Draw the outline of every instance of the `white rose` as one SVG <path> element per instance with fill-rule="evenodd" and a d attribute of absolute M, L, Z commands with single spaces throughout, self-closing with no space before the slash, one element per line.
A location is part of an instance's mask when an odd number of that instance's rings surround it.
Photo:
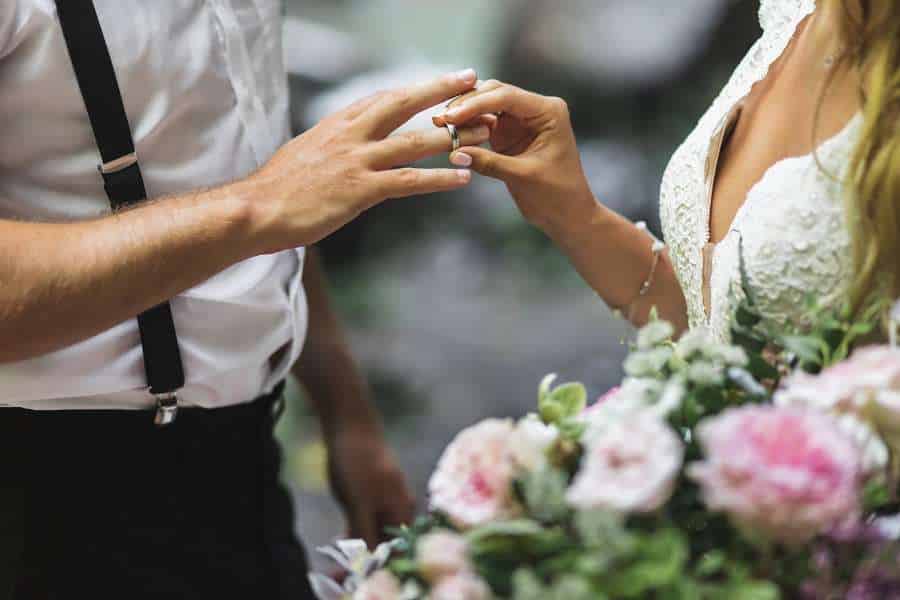
<path fill-rule="evenodd" d="M 560 434 L 556 426 L 544 424 L 537 415 L 531 414 L 520 420 L 512 434 L 510 441 L 510 450 L 517 465 L 526 470 L 531 471 L 536 470 L 546 463 L 548 450 L 555 442 Z"/>
<path fill-rule="evenodd" d="M 468 547 L 464 537 L 452 532 L 441 530 L 424 535 L 419 541 L 416 550 L 416 561 L 421 572 L 427 581 L 434 583 L 445 577 L 470 571 L 471 567 L 468 557 Z"/>
<path fill-rule="evenodd" d="M 463 573 L 442 579 L 437 585 L 433 587 L 428 597 L 431 600 L 490 600 L 492 597 L 491 591 L 484 581 L 475 575 L 470 573 Z"/>
<path fill-rule="evenodd" d="M 602 434 L 588 440 L 580 468 L 566 495 L 569 504 L 578 509 L 604 509 L 624 514 L 650 512 L 662 506 L 670 497 L 682 463 L 683 447 L 675 432 L 659 417 L 649 412 L 643 412 L 609 425 Z"/>
<path fill-rule="evenodd" d="M 375 573 L 358 587 L 352 596 L 352 600 L 399 600 L 401 593 L 401 586 L 399 581 L 389 571 L 382 570 Z"/>

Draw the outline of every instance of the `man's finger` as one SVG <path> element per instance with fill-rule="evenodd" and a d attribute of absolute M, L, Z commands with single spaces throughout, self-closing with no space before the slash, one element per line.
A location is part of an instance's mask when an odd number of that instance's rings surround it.
<path fill-rule="evenodd" d="M 349 119 L 354 119 L 358 117 L 378 101 L 379 101 L 385 92 L 379 92 L 360 99 L 347 106 L 342 112 L 342 117 Z"/>
<path fill-rule="evenodd" d="M 468 168 L 480 174 L 505 181 L 512 179 L 527 178 L 531 167 L 530 159 L 509 156 L 479 147 L 465 147 L 450 155 L 450 162 L 456 166 Z"/>
<path fill-rule="evenodd" d="M 401 168 L 380 172 L 375 175 L 382 196 L 386 198 L 399 198 L 458 189 L 469 184 L 472 178 L 470 170 Z"/>
<path fill-rule="evenodd" d="M 378 143 L 374 146 L 373 155 L 376 168 L 387 168 L 414 163 L 419 160 L 440 154 L 451 152 L 453 145 L 451 135 L 447 128 L 413 132 L 390 137 L 386 140 Z M 461 146 L 473 146 L 482 144 L 490 139 L 490 131 L 488 127 L 482 125 L 474 128 L 457 130 Z"/>
<path fill-rule="evenodd" d="M 368 123 L 369 131 L 378 139 L 386 137 L 417 114 L 425 110 L 470 90 L 475 86 L 477 79 L 476 72 L 470 68 L 462 71 L 444 76 L 427 83 L 419 84 L 385 93 L 360 118 Z"/>
<path fill-rule="evenodd" d="M 350 533 L 350 537 L 364 539 L 369 547 L 373 547 L 379 542 L 379 535 L 376 517 L 359 506 L 354 506 L 351 512 L 348 516 Z"/>

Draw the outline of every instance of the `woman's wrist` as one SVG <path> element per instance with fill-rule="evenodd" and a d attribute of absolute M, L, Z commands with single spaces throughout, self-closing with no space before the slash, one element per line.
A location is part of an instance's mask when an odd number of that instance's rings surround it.
<path fill-rule="evenodd" d="M 546 220 L 538 225 L 557 245 L 566 248 L 575 245 L 580 245 L 583 240 L 597 235 L 598 231 L 612 223 L 610 211 L 595 199 L 592 193 L 588 192 L 588 195 L 574 203 L 572 207 L 564 212 L 556 214 L 556 218 Z"/>

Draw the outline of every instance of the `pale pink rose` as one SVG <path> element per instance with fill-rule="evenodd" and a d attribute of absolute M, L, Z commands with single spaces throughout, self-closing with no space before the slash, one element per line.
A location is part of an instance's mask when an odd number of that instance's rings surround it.
<path fill-rule="evenodd" d="M 580 509 L 605 509 L 621 513 L 650 512 L 660 508 L 670 497 L 682 463 L 683 447 L 677 435 L 661 418 L 649 411 L 636 413 L 627 419 L 612 422 L 599 434 L 588 439 L 580 468 L 566 496 L 570 505 Z"/>
<path fill-rule="evenodd" d="M 810 410 L 764 406 L 748 406 L 729 410 L 698 425 L 697 434 L 706 454 L 706 460 L 689 465 L 688 474 L 701 485 L 705 503 L 710 509 L 727 513 L 739 527 L 751 534 L 792 545 L 804 543 L 823 531 L 855 519 L 858 515 L 861 478 L 861 459 L 859 447 L 842 433 L 832 417 Z"/>
<path fill-rule="evenodd" d="M 583 415 L 589 415 L 593 412 L 598 410 L 605 403 L 615 398 L 619 393 L 622 387 L 618 386 L 615 386 L 597 399 L 594 404 L 587 406 L 582 412 Z"/>
<path fill-rule="evenodd" d="M 388 571 L 381 570 L 376 572 L 359 586 L 352 596 L 352 600 L 399 600 L 401 593 L 401 585 L 398 579 Z"/>
<path fill-rule="evenodd" d="M 880 391 L 889 391 L 900 392 L 900 349 L 887 346 L 870 346 L 858 349 L 849 358 L 826 369 L 817 375 L 799 373 L 788 379 L 782 389 L 776 394 L 776 400 L 779 404 L 802 405 L 820 409 L 847 412 L 854 412 L 866 405 L 874 394 Z"/>
<path fill-rule="evenodd" d="M 512 518 L 520 514 L 520 508 L 513 497 L 512 482 L 518 470 L 511 448 L 515 427 L 511 420 L 490 419 L 462 431 L 445 450 L 429 482 L 430 502 L 431 509 L 446 514 L 453 524 L 461 528 L 469 528 L 494 521 Z"/>
<path fill-rule="evenodd" d="M 416 561 L 422 574 L 427 581 L 434 583 L 445 577 L 472 570 L 468 555 L 468 548 L 465 538 L 453 532 L 441 530 L 424 535 L 418 542 L 416 552 Z"/>
<path fill-rule="evenodd" d="M 825 370 L 820 375 L 797 374 L 787 380 L 783 389 L 775 395 L 776 405 L 807 407 L 838 414 L 852 415 L 871 426 L 895 452 L 900 451 L 900 349 L 887 346 L 872 346 L 859 349 L 849 358 Z M 870 447 L 881 440 L 873 440 L 866 445 Z"/>
<path fill-rule="evenodd" d="M 489 600 L 493 597 L 490 588 L 477 576 L 471 573 L 461 573 L 440 580 L 431 590 L 428 596 L 428 600 Z"/>

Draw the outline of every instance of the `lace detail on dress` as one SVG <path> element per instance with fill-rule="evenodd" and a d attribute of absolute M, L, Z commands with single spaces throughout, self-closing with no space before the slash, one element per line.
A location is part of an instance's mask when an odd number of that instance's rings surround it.
<path fill-rule="evenodd" d="M 823 171 L 813 155 L 778 161 L 750 191 L 727 236 L 714 248 L 711 262 L 709 317 L 703 301 L 703 249 L 709 240 L 709 191 L 715 168 L 716 140 L 733 108 L 748 94 L 754 84 L 765 78 L 771 65 L 782 55 L 801 21 L 815 9 L 815 0 L 762 0 L 759 19 L 764 31 L 692 134 L 674 154 L 664 176 L 661 189 L 661 219 L 671 258 L 686 298 L 690 327 L 708 326 L 718 339 L 727 339 L 734 300 L 739 292 L 738 250 L 742 239 L 752 292 L 757 295 L 763 315 L 775 322 L 795 322 L 802 317 L 803 299 L 809 292 L 828 297 L 840 293 L 848 275 L 849 235 L 843 211 L 841 176 L 862 121 L 858 115 L 843 131 L 816 150 Z"/>

